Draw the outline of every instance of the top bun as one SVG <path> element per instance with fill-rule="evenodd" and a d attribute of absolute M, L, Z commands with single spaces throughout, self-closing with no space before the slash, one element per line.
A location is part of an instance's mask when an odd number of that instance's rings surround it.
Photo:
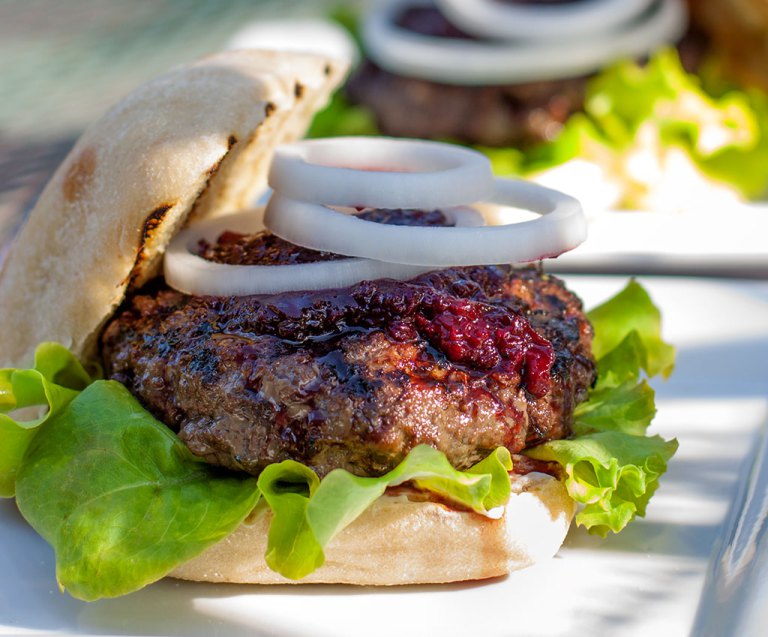
<path fill-rule="evenodd" d="M 95 356 L 99 330 L 121 302 L 130 286 L 139 286 L 158 273 L 162 256 L 170 239 L 190 217 L 204 218 L 250 206 L 264 187 L 273 149 L 279 144 L 302 137 L 313 116 L 343 79 L 347 67 L 341 60 L 295 53 L 247 50 L 224 52 L 176 69 L 136 89 L 85 132 L 49 182 L 5 259 L 0 276 L 0 313 L 5 321 L 0 336 L 0 367 L 28 365 L 38 342 L 58 341 L 83 360 Z"/>

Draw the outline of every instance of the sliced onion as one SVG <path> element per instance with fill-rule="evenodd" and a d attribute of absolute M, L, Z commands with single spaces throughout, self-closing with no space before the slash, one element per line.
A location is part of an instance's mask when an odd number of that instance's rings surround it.
<path fill-rule="evenodd" d="M 458 227 L 477 227 L 486 225 L 486 221 L 483 215 L 477 209 L 466 206 L 456 206 L 458 207 L 448 208 L 442 210 L 449 224 Z"/>
<path fill-rule="evenodd" d="M 493 175 L 489 160 L 481 153 L 462 147 L 420 140 L 355 137 L 310 140 L 282 146 L 276 150 L 269 176 L 269 186 L 290 199 L 340 206 L 418 209 L 432 209 L 473 203 L 487 197 L 493 190 Z"/>
<path fill-rule="evenodd" d="M 495 0 L 436 0 L 436 4 L 449 20 L 469 33 L 482 37 L 508 39 L 513 38 L 529 39 L 558 38 L 571 39 L 613 31 L 637 17 L 651 6 L 654 0 L 594 0 L 561 4 L 530 5 L 526 4 L 503 4 Z"/>
<path fill-rule="evenodd" d="M 525 263 L 560 254 L 577 246 L 586 238 L 586 222 L 580 203 L 568 195 L 528 182 L 498 178 L 492 202 L 532 211 L 542 216 L 526 222 L 482 227 L 408 227 L 378 224 L 340 213 L 322 205 L 294 200 L 275 191 L 266 209 L 264 223 L 274 234 L 300 246 L 352 256 L 412 265 L 442 267 L 472 265 Z"/>
<path fill-rule="evenodd" d="M 257 209 L 220 217 L 194 225 L 178 234 L 170 244 L 165 256 L 164 271 L 166 282 L 172 287 L 186 294 L 206 296 L 239 296 L 344 287 L 366 280 L 385 278 L 408 279 L 435 268 L 379 262 L 367 259 L 351 258 L 341 260 L 291 265 L 234 265 L 217 263 L 204 259 L 193 252 L 202 238 L 212 243 L 226 230 L 243 233 L 251 233 L 263 230 L 263 210 Z"/>
<path fill-rule="evenodd" d="M 395 19 L 404 7 L 425 4 L 424 0 L 397 0 L 369 13 L 363 25 L 363 37 L 369 57 L 380 66 L 394 73 L 458 85 L 476 85 L 505 84 L 558 79 L 591 73 L 622 57 L 643 57 L 664 44 L 675 42 L 683 33 L 687 24 L 687 14 L 683 0 L 655 0 L 653 7 L 633 22 L 610 32 L 578 39 L 568 39 L 500 42 L 430 37 L 407 30 L 395 24 Z"/>

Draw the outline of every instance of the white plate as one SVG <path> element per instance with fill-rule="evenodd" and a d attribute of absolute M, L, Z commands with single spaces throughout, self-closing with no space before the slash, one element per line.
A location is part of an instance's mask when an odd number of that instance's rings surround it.
<path fill-rule="evenodd" d="M 589 234 L 587 240 L 575 250 L 562 255 L 552 262 L 552 270 L 573 272 L 608 273 L 612 272 L 742 276 L 768 278 L 768 204 L 754 204 L 725 207 L 720 213 L 691 211 L 674 213 L 666 212 L 607 211 L 589 215 Z"/>
<path fill-rule="evenodd" d="M 636 522 L 622 534 L 602 540 L 575 529 L 557 558 L 539 566 L 488 583 L 384 589 L 331 586 L 259 587 L 190 584 L 166 580 L 127 597 L 86 604 L 59 593 L 55 585 L 52 551 L 22 521 L 11 501 L 0 502 L 0 633 L 179 635 L 381 636 L 436 635 L 530 636 L 547 635 L 687 635 L 693 623 L 709 559 L 756 431 L 768 416 L 768 283 L 645 278 L 645 282 L 664 311 L 666 336 L 679 346 L 679 365 L 671 380 L 658 384 L 659 412 L 654 430 L 668 437 L 677 436 L 681 446 L 645 519 Z M 574 277 L 568 280 L 590 306 L 617 291 L 625 281 L 619 277 Z"/>

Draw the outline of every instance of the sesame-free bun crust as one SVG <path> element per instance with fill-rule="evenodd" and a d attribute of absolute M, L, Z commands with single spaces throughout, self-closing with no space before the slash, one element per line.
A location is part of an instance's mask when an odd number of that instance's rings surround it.
<path fill-rule="evenodd" d="M 37 344 L 46 340 L 62 343 L 84 360 L 94 355 L 99 329 L 122 301 L 130 285 L 138 286 L 158 272 L 163 251 L 172 237 L 190 216 L 207 217 L 248 207 L 263 189 L 274 146 L 301 137 L 314 114 L 344 77 L 345 63 L 314 55 L 259 51 L 228 51 L 176 69 L 136 89 L 85 132 L 49 182 L 6 258 L 0 276 L 0 314 L 4 318 L 0 337 L 0 367 L 28 365 Z"/>
<path fill-rule="evenodd" d="M 562 482 L 546 474 L 533 473 L 512 478 L 513 493 L 501 519 L 492 519 L 475 513 L 455 510 L 437 502 L 411 500 L 407 495 L 383 496 L 329 543 L 325 550 L 326 561 L 322 567 L 299 581 L 287 579 L 268 568 L 264 557 L 271 514 L 267 508 L 257 508 L 256 514 L 232 534 L 191 561 L 177 568 L 170 576 L 181 579 L 212 582 L 279 584 L 331 583 L 365 585 L 396 585 L 452 582 L 497 577 L 552 557 L 559 549 L 565 537 L 575 510 L 575 503 L 568 495 Z"/>

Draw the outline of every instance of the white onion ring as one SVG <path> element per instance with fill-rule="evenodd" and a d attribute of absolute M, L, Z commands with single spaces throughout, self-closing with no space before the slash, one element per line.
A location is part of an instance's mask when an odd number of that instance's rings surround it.
<path fill-rule="evenodd" d="M 410 265 L 442 267 L 475 265 L 525 263 L 560 254 L 577 246 L 586 238 L 586 221 L 579 202 L 567 195 L 529 182 L 498 178 L 492 202 L 529 210 L 542 216 L 533 220 L 515 224 L 479 227 L 407 227 L 378 224 L 340 213 L 322 205 L 294 200 L 275 192 L 267 206 L 264 223 L 274 234 L 300 246 L 342 254 Z"/>
<path fill-rule="evenodd" d="M 255 209 L 227 215 L 198 223 L 176 235 L 167 249 L 164 262 L 164 276 L 169 285 L 182 293 L 201 296 L 240 296 L 347 287 L 361 281 L 388 278 L 406 280 L 435 268 L 380 262 L 368 259 L 354 258 L 332 261 L 285 265 L 231 265 L 209 261 L 192 252 L 199 240 L 204 239 L 212 243 L 226 230 L 244 233 L 253 233 L 264 230 L 263 209 Z"/>
<path fill-rule="evenodd" d="M 341 137 L 305 141 L 277 147 L 269 175 L 269 184 L 274 190 L 291 199 L 339 206 L 416 209 L 432 209 L 473 203 L 489 196 L 493 190 L 493 175 L 489 160 L 481 153 L 462 147 L 420 140 L 355 137 Z"/>
<path fill-rule="evenodd" d="M 459 206 L 455 207 L 442 209 L 442 211 L 450 225 L 458 227 L 477 227 L 486 225 L 486 221 L 483 215 L 477 209 L 466 206 Z"/>
<path fill-rule="evenodd" d="M 660 46 L 676 41 L 683 33 L 687 24 L 687 12 L 682 0 L 656 0 L 654 7 L 634 22 L 618 30 L 577 40 L 489 42 L 429 37 L 395 26 L 394 19 L 405 5 L 424 4 L 424 0 L 397 0 L 369 13 L 364 21 L 362 33 L 369 57 L 380 66 L 394 73 L 456 85 L 485 85 L 520 83 L 529 81 L 561 79 L 591 73 L 622 57 L 643 57 Z"/>
<path fill-rule="evenodd" d="M 507 39 L 513 38 L 530 39 L 547 39 L 556 38 L 573 39 L 613 31 L 637 17 L 652 4 L 653 0 L 596 0 L 560 5 L 508 5 L 490 0 L 435 0 L 441 12 L 452 22 L 467 32 L 481 37 Z"/>

